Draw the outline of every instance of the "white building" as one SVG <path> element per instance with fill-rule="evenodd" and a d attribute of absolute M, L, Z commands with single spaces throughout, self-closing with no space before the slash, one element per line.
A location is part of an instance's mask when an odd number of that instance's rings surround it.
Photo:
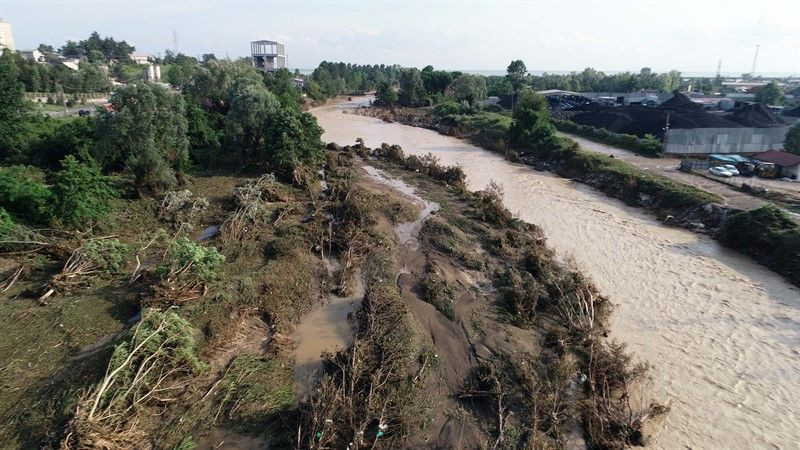
<path fill-rule="evenodd" d="M 20 55 L 24 57 L 25 59 L 29 61 L 41 63 L 46 62 L 45 56 L 38 50 L 34 49 L 34 50 L 19 50 Z"/>
<path fill-rule="evenodd" d="M 286 68 L 286 56 L 284 44 L 274 41 L 260 40 L 251 42 L 251 52 L 253 63 L 257 69 L 266 72 L 274 72 L 282 68 Z"/>
<path fill-rule="evenodd" d="M 129 58 L 137 64 L 150 64 L 155 60 L 153 56 L 149 54 L 141 52 L 135 52 L 130 53 Z"/>
<path fill-rule="evenodd" d="M 0 52 L 6 48 L 12 51 L 16 51 L 11 24 L 7 22 L 0 21 Z"/>

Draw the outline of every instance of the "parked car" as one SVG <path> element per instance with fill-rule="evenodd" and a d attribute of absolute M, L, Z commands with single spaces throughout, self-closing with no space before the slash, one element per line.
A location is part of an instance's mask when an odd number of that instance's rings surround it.
<path fill-rule="evenodd" d="M 721 166 L 715 166 L 708 169 L 709 173 L 715 176 L 724 177 L 729 177 L 733 176 L 733 174 L 725 168 Z"/>
<path fill-rule="evenodd" d="M 733 165 L 723 165 L 722 167 L 732 174 L 732 176 L 738 176 L 740 173 L 737 168 Z"/>

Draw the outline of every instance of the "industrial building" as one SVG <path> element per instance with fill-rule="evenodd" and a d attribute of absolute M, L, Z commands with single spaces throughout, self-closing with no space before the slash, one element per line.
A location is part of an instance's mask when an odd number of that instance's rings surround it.
<path fill-rule="evenodd" d="M 683 94 L 675 94 L 661 104 L 644 104 L 610 105 L 606 102 L 581 95 L 576 97 L 561 93 L 557 95 L 548 95 L 549 104 L 554 117 L 573 121 L 578 124 L 605 129 L 615 133 L 635 135 L 642 138 L 649 134 L 663 141 L 665 153 L 688 155 L 702 155 L 724 153 L 750 154 L 782 149 L 789 125 L 762 105 L 740 103 L 726 111 L 707 111 L 701 102 L 697 102 Z"/>
<path fill-rule="evenodd" d="M 286 68 L 286 58 L 285 45 L 276 41 L 260 40 L 251 42 L 251 53 L 253 63 L 257 69 L 266 72 L 274 72 L 280 69 Z"/>
<path fill-rule="evenodd" d="M 7 22 L 0 21 L 0 51 L 1 53 L 4 49 L 8 49 L 12 51 L 16 51 L 11 24 Z"/>
<path fill-rule="evenodd" d="M 779 170 L 777 176 L 796 180 L 800 179 L 800 155 L 796 155 L 791 153 L 773 150 L 758 154 L 751 157 L 755 160 L 764 162 L 773 163 Z"/>

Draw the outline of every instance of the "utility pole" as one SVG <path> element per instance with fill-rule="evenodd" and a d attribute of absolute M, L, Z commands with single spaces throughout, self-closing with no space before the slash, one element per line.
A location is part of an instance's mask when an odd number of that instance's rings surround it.
<path fill-rule="evenodd" d="M 750 75 L 754 78 L 756 73 L 756 67 L 760 46 L 762 44 L 756 44 L 756 47 L 754 56 Z"/>
<path fill-rule="evenodd" d="M 719 78 L 721 74 L 721 69 L 722 61 L 723 60 L 719 59 L 717 67 L 716 76 L 718 78 Z"/>
<path fill-rule="evenodd" d="M 177 55 L 178 51 L 178 46 L 179 40 L 178 36 L 177 31 L 173 29 L 172 35 L 173 39 L 173 49 L 176 55 Z"/>

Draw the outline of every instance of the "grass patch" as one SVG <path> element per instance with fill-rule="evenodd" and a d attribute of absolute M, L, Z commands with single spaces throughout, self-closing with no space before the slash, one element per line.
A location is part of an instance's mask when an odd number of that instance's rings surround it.
<path fill-rule="evenodd" d="M 727 246 L 753 257 L 758 262 L 783 275 L 794 284 L 800 286 L 800 225 L 789 217 L 784 211 L 772 205 L 766 205 L 753 210 L 736 213 L 724 220 L 719 232 L 719 240 Z"/>
<path fill-rule="evenodd" d="M 426 221 L 421 230 L 420 235 L 422 241 L 446 255 L 454 258 L 466 268 L 474 270 L 481 270 L 483 267 L 483 262 L 476 254 L 476 244 L 461 230 L 452 226 L 445 221 L 435 217 Z"/>

